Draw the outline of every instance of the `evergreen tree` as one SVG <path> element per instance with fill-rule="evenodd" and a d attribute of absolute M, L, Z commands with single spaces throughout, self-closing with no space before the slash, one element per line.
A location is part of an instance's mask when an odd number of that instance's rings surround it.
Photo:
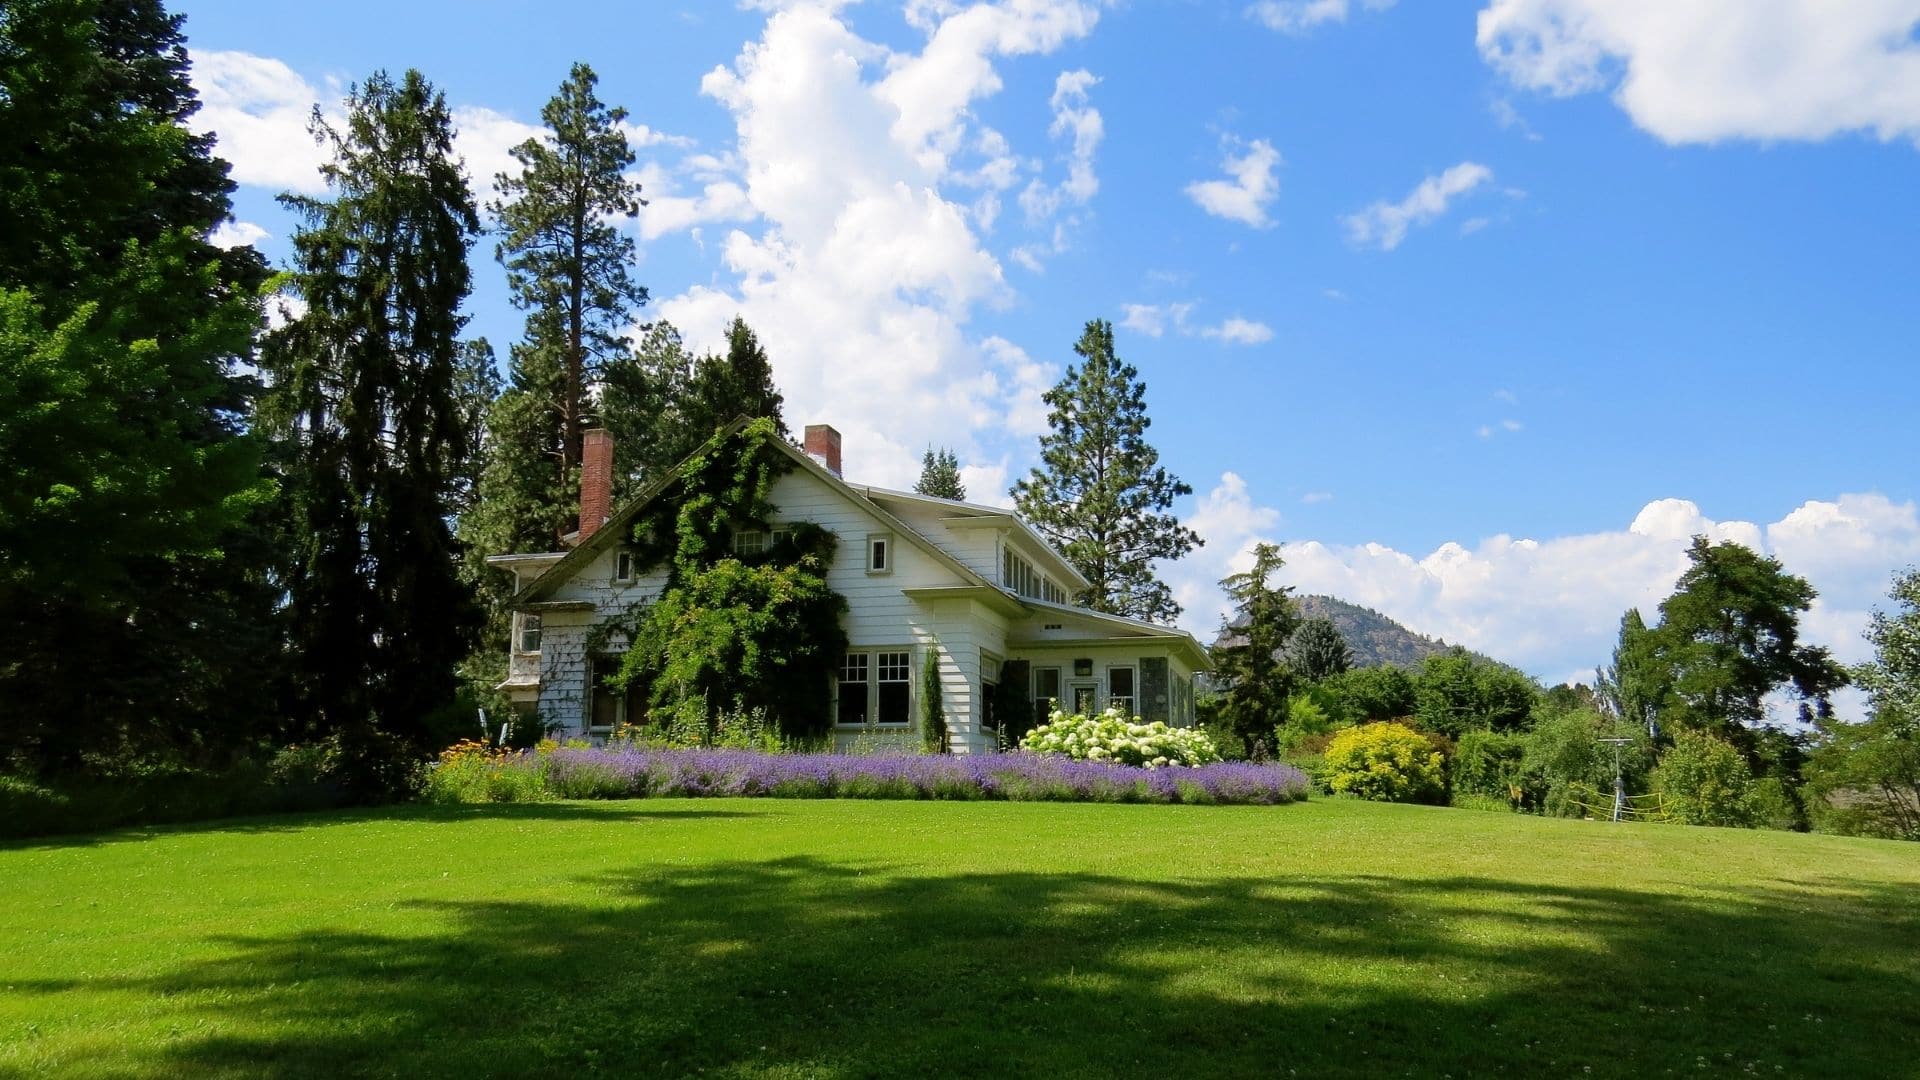
<path fill-rule="evenodd" d="M 1293 634 L 1288 647 L 1289 657 L 1301 677 L 1310 682 L 1317 682 L 1350 669 L 1353 661 L 1352 651 L 1332 621 L 1322 616 L 1304 620 Z"/>
<path fill-rule="evenodd" d="M 223 252 L 207 236 L 228 216 L 232 186 L 208 136 L 189 133 L 184 123 L 197 108 L 180 25 L 157 0 L 17 0 L 0 9 L 0 320 L 0 636 L 10 644 L 0 662 L 0 765 L 53 770 L 134 759 L 207 760 L 243 750 L 267 713 L 262 677 L 275 636 L 255 512 L 268 493 L 257 442 L 242 430 L 252 382 L 240 373 L 257 329 L 264 262 L 248 247 Z"/>
<path fill-rule="evenodd" d="M 1254 547 L 1252 568 L 1221 580 L 1220 585 L 1226 591 L 1238 616 L 1223 627 L 1227 642 L 1213 649 L 1217 680 L 1224 685 L 1218 711 L 1231 733 L 1243 740 L 1245 752 L 1252 754 L 1259 740 L 1271 739 L 1276 727 L 1285 719 L 1296 674 L 1284 649 L 1300 625 L 1300 615 L 1287 587 L 1270 582 L 1285 563 L 1278 546 L 1261 542 Z"/>
<path fill-rule="evenodd" d="M 943 447 L 936 453 L 930 445 L 924 454 L 922 472 L 914 487 L 915 492 L 922 495 L 959 501 L 964 501 L 967 495 L 960 475 L 958 459 L 951 449 Z"/>
<path fill-rule="evenodd" d="M 633 493 L 656 480 L 695 450 L 714 434 L 691 418 L 695 357 L 687 350 L 677 329 L 663 319 L 651 324 L 631 357 L 606 369 L 601 402 L 602 422 L 614 438 L 616 498 Z"/>
<path fill-rule="evenodd" d="M 791 437 L 782 415 L 784 399 L 774 383 L 770 361 L 754 331 L 737 315 L 727 327 L 728 348 L 724 356 L 705 356 L 697 363 L 689 397 L 688 418 L 699 437 L 697 444 L 740 415 L 771 418 L 781 437 Z"/>
<path fill-rule="evenodd" d="M 624 333 L 635 309 L 647 301 L 647 290 L 631 279 L 636 243 L 614 221 L 635 216 L 642 204 L 639 185 L 624 173 L 636 160 L 621 125 L 628 114 L 597 99 L 597 75 L 584 63 L 575 63 L 566 82 L 541 111 L 548 132 L 511 150 L 521 171 L 497 176 L 500 199 L 489 204 L 503 234 L 496 255 L 506 267 L 514 304 L 528 313 L 526 349 L 558 357 L 558 384 L 551 404 L 558 434 L 558 471 L 564 484 L 574 484 L 594 384 L 603 364 L 626 355 L 630 344 Z"/>
<path fill-rule="evenodd" d="M 416 70 L 396 82 L 381 72 L 351 92 L 345 129 L 336 131 L 316 114 L 314 132 L 333 156 L 323 170 L 331 198 L 281 197 L 306 220 L 294 237 L 294 287 L 308 312 L 270 337 L 264 356 L 275 387 L 268 412 L 289 453 L 285 513 L 290 525 L 290 558 L 285 572 L 293 620 L 292 663 L 300 717 L 313 734 L 337 738 L 351 783 L 365 795 L 391 794 L 429 747 L 430 719 L 455 697 L 455 666 L 468 652 L 479 620 L 471 594 L 459 580 L 448 514 L 477 435 L 462 401 L 461 305 L 470 290 L 468 252 L 480 225 L 455 153 L 446 101 Z"/>
<path fill-rule="evenodd" d="M 1150 423 L 1145 406 L 1145 385 L 1134 368 L 1115 357 L 1111 324 L 1101 319 L 1089 322 L 1074 351 L 1082 358 L 1046 396 L 1051 431 L 1040 439 L 1042 464 L 1010 490 L 1021 516 L 1050 539 L 1092 585 L 1078 600 L 1094 610 L 1169 624 L 1181 612 L 1169 588 L 1154 575 L 1155 561 L 1179 559 L 1203 541 L 1168 512 L 1175 497 L 1191 494 L 1191 488 L 1158 465 L 1158 452 L 1143 438 Z"/>
<path fill-rule="evenodd" d="M 1753 730 L 1766 722 L 1764 699 L 1777 689 L 1787 689 L 1802 700 L 1804 719 L 1830 715 L 1828 696 L 1847 682 L 1846 673 L 1824 649 L 1799 642 L 1799 614 L 1809 610 L 1817 592 L 1802 578 L 1786 573 L 1779 561 L 1733 542 L 1711 543 L 1704 537 L 1695 537 L 1689 550 L 1690 565 L 1678 581 L 1675 592 L 1660 604 L 1661 623 L 1653 632 L 1648 657 L 1661 698 L 1654 706 L 1662 724 L 1707 732 L 1727 739 L 1755 757 L 1761 745 Z"/>

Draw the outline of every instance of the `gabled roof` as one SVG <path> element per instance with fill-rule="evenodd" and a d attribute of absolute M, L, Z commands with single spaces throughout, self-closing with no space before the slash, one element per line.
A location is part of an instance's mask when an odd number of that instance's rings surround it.
<path fill-rule="evenodd" d="M 623 542 L 638 515 L 679 481 L 687 464 L 716 442 L 736 435 L 751 419 L 742 415 L 717 432 L 707 443 L 610 515 L 605 524 L 513 597 L 511 605 L 517 607 L 540 600 L 603 552 Z M 795 463 L 875 517 L 895 533 L 954 573 L 964 585 L 999 590 L 997 586 L 960 562 L 899 517 L 880 506 L 862 490 L 845 481 L 784 440 L 771 441 Z"/>
<path fill-rule="evenodd" d="M 973 520 L 1002 527 L 1009 527 L 1017 531 L 1056 565 L 1050 567 L 1067 577 L 1069 586 L 1078 589 L 1087 589 L 1092 584 L 1048 540 L 1017 514 L 1008 509 L 867 485 L 849 485 L 873 497 L 911 502 L 951 511 L 942 521 L 948 526 L 964 527 Z"/>

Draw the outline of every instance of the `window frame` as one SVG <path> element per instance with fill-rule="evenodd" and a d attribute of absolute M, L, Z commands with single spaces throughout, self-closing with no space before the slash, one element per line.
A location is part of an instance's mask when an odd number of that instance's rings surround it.
<path fill-rule="evenodd" d="M 1125 664 L 1108 665 L 1106 672 L 1106 708 L 1113 708 L 1118 702 L 1123 701 L 1127 703 L 1124 710 L 1126 716 L 1131 719 L 1139 716 L 1138 706 L 1139 700 L 1139 675 L 1137 665 Z M 1124 695 L 1116 694 L 1113 689 L 1113 677 L 1117 672 L 1126 672 L 1131 691 Z"/>
<path fill-rule="evenodd" d="M 541 652 L 542 636 L 542 617 L 538 613 L 524 612 L 516 612 L 514 616 L 513 639 L 513 652 L 522 655 L 537 655 Z M 526 647 L 527 638 L 531 633 L 533 643 L 531 648 Z"/>
<path fill-rule="evenodd" d="M 614 561 L 613 580 L 617 583 L 631 583 L 637 579 L 637 571 L 635 555 L 631 548 L 623 546 L 615 550 Z"/>
<path fill-rule="evenodd" d="M 915 650 L 906 646 L 863 646 L 848 649 L 834 675 L 832 708 L 835 727 L 840 730 L 855 730 L 871 727 L 894 731 L 910 729 L 913 725 Z M 903 720 L 891 721 L 880 720 L 882 685 L 905 687 L 906 701 Z M 842 720 L 843 688 L 850 685 L 864 686 L 865 700 L 860 722 Z M 844 677 L 857 657 L 866 681 L 857 684 L 849 683 Z M 883 677 L 883 673 L 898 674 L 897 678 Z"/>
<path fill-rule="evenodd" d="M 874 576 L 892 574 L 895 563 L 893 537 L 891 533 L 869 533 L 866 539 L 866 573 Z M 876 550 L 880 555 L 876 561 Z"/>

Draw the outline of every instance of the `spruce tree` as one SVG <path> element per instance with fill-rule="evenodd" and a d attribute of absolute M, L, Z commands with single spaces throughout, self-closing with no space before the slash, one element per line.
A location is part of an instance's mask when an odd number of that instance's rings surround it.
<path fill-rule="evenodd" d="M 1091 584 L 1077 601 L 1095 610 L 1170 624 L 1181 610 L 1167 585 L 1155 576 L 1156 561 L 1179 559 L 1203 541 L 1168 512 L 1174 499 L 1193 490 L 1158 464 L 1158 453 L 1143 437 L 1150 423 L 1145 404 L 1145 385 L 1134 367 L 1116 358 L 1111 323 L 1094 319 L 1073 349 L 1082 358 L 1044 398 L 1050 407 L 1049 432 L 1041 437 L 1041 464 L 1010 490 L 1020 515 L 1053 542 Z"/>
<path fill-rule="evenodd" d="M 555 466 L 564 484 L 577 483 L 583 428 L 587 426 L 593 387 L 603 365 L 626 355 L 631 345 L 625 335 L 634 309 L 646 303 L 648 290 L 631 279 L 636 243 L 616 226 L 617 219 L 634 217 L 642 204 L 639 185 L 625 174 L 635 159 L 622 126 L 627 110 L 607 105 L 596 96 L 597 77 L 588 65 L 576 62 L 558 92 L 541 110 L 547 131 L 511 150 L 520 171 L 500 174 L 495 182 L 502 196 L 487 208 L 498 217 L 501 236 L 496 255 L 506 267 L 514 305 L 528 312 L 526 348 L 558 358 L 558 385 L 552 401 L 559 453 Z"/>
<path fill-rule="evenodd" d="M 1245 751 L 1252 754 L 1258 741 L 1272 738 L 1276 727 L 1286 718 L 1289 698 L 1296 675 L 1284 649 L 1300 625 L 1300 617 L 1289 588 L 1270 581 L 1284 564 L 1278 545 L 1259 543 L 1253 549 L 1253 566 L 1220 581 L 1238 617 L 1222 627 L 1228 642 L 1213 649 L 1217 679 L 1225 686 L 1219 711 L 1229 730 L 1243 741 Z"/>
<path fill-rule="evenodd" d="M 57 770 L 88 762 L 209 761 L 247 749 L 269 709 L 264 694 L 275 632 L 256 511 L 267 494 L 257 442 L 243 429 L 253 382 L 242 373 L 258 324 L 264 262 L 248 247 L 223 252 L 207 236 L 229 215 L 232 186 L 207 137 L 184 127 L 197 106 L 180 24 L 157 0 L 17 0 L 0 11 L 0 324 L 0 638 L 10 643 L 0 664 L 0 767 Z"/>
<path fill-rule="evenodd" d="M 455 666 L 469 651 L 479 619 L 471 594 L 459 579 L 448 515 L 477 435 L 462 404 L 464 301 L 471 287 L 467 256 L 479 228 L 477 212 L 454 152 L 452 123 L 444 98 L 415 70 L 396 81 L 380 72 L 352 91 L 343 131 L 315 116 L 314 133 L 333 155 L 323 170 L 330 197 L 281 196 L 305 221 L 294 237 L 293 289 L 308 307 L 304 315 L 273 335 L 264 354 L 274 387 L 269 413 L 288 453 L 284 513 L 290 525 L 286 577 L 293 623 L 291 656 L 299 714 L 313 735 L 337 739 L 351 784 L 365 795 L 391 794 L 430 747 L 430 719 L 455 698 Z"/>
<path fill-rule="evenodd" d="M 923 456 L 921 476 L 914 486 L 914 491 L 922 495 L 959 501 L 964 501 L 966 493 L 960 474 L 958 459 L 951 449 L 943 447 L 937 452 L 930 445 Z"/>
<path fill-rule="evenodd" d="M 1289 656 L 1302 678 L 1310 682 L 1317 682 L 1345 672 L 1352 667 L 1353 657 L 1351 649 L 1332 620 L 1324 617 L 1315 617 L 1303 621 L 1292 635 L 1288 647 Z"/>

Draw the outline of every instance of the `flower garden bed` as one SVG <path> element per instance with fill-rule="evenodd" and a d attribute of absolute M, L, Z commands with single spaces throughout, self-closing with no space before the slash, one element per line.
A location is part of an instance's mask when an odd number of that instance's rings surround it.
<path fill-rule="evenodd" d="M 756 797 L 1065 801 L 1274 805 L 1306 798 L 1310 785 L 1306 775 L 1289 765 L 1225 763 L 1152 769 L 1023 752 L 966 756 L 782 754 L 735 750 L 557 748 L 503 753 L 467 744 L 444 753 L 427 778 L 426 797 L 436 802 L 512 802 L 570 799 L 669 797 Z"/>

